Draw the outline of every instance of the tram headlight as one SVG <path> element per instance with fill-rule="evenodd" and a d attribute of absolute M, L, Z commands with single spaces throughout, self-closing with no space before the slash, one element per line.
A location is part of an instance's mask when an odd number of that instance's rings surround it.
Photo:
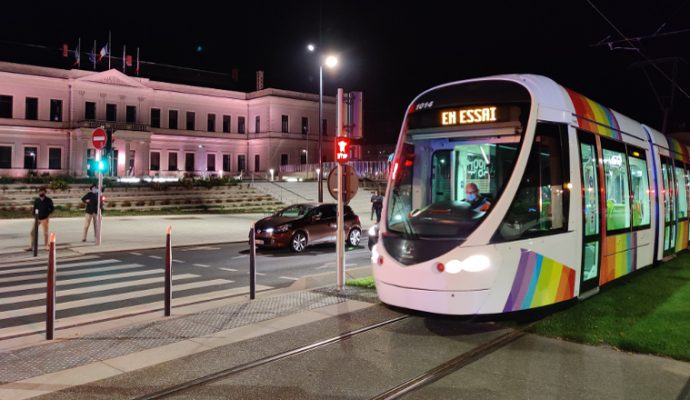
<path fill-rule="evenodd" d="M 488 269 L 490 266 L 490 261 L 488 257 L 481 255 L 474 255 L 469 257 L 463 261 L 455 260 L 457 259 L 451 260 L 445 263 L 445 271 L 452 274 L 456 274 L 464 270 L 470 272 L 479 272 Z"/>

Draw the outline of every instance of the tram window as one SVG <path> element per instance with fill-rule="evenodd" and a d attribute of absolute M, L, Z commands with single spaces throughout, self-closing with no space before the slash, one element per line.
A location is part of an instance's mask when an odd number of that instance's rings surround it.
<path fill-rule="evenodd" d="M 647 165 L 645 159 L 635 157 L 630 155 L 628 159 L 630 167 L 630 172 L 632 195 L 632 209 L 633 227 L 646 226 L 650 224 L 651 213 L 651 209 L 649 191 L 649 183 L 647 169 Z M 642 152 L 635 151 L 639 154 Z"/>
<path fill-rule="evenodd" d="M 565 186 L 569 181 L 567 129 L 565 125 L 549 123 L 539 123 L 526 168 L 516 195 L 494 239 L 496 241 L 518 239 L 565 231 L 567 227 L 567 213 L 569 202 L 568 193 Z"/>
<path fill-rule="evenodd" d="M 688 217 L 688 207 L 687 198 L 686 181 L 686 177 L 683 165 L 676 160 L 675 170 L 675 174 L 677 187 L 678 201 L 678 219 L 684 219 Z"/>
<path fill-rule="evenodd" d="M 603 148 L 603 157 L 606 193 L 606 224 L 608 232 L 630 228 L 630 194 L 628 176 L 627 158 L 624 151 L 620 151 L 609 148 Z"/>

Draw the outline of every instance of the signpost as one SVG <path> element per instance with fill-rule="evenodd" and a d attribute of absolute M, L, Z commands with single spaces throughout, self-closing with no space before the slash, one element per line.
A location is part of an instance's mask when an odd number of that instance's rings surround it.
<path fill-rule="evenodd" d="M 343 172 L 344 178 L 343 201 L 346 206 L 354 197 L 358 191 L 359 179 L 354 169 L 348 165 L 344 165 L 344 170 Z M 330 193 L 334 200 L 338 201 L 338 192 L 337 169 L 330 170 L 327 180 L 327 186 Z"/>
<path fill-rule="evenodd" d="M 98 185 L 97 204 L 96 245 L 100 245 L 101 241 L 101 230 L 102 222 L 101 205 L 102 189 L 103 175 L 102 168 L 98 168 Z M 107 140 L 107 134 L 103 128 L 96 128 L 92 135 L 92 143 L 97 150 L 97 156 L 98 166 L 102 165 L 102 157 L 103 159 L 102 149 L 106 146 Z"/>

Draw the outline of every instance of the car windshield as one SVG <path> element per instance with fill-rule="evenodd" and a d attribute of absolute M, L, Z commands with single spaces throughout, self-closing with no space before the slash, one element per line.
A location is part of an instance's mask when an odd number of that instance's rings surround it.
<path fill-rule="evenodd" d="M 520 135 L 507 135 L 476 138 L 440 139 L 417 139 L 413 136 L 408 136 L 401 153 L 393 164 L 391 188 L 388 195 L 387 220 L 388 230 L 408 238 L 423 237 L 454 238 L 464 240 L 489 212 L 510 177 L 519 151 Z"/>
<path fill-rule="evenodd" d="M 304 204 L 300 204 L 296 205 L 292 205 L 277 212 L 275 216 L 281 217 L 285 217 L 294 218 L 302 217 L 307 214 L 310 210 L 314 208 L 313 206 Z"/>

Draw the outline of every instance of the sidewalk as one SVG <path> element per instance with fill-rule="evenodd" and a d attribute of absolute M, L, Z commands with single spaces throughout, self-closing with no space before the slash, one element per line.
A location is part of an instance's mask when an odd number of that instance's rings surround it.
<path fill-rule="evenodd" d="M 246 241 L 251 224 L 267 215 L 261 214 L 186 214 L 180 215 L 114 217 L 103 217 L 103 227 L 102 242 L 100 246 L 95 246 L 92 226 L 86 243 L 81 242 L 84 219 L 79 217 L 73 218 L 53 218 L 50 222 L 50 232 L 56 232 L 58 256 L 72 256 L 114 251 L 135 250 L 164 247 L 167 226 L 172 226 L 173 244 L 177 246 L 227 242 Z M 12 220 L 0 220 L 0 255 L 2 263 L 29 260 L 35 260 L 31 253 L 23 250 L 29 243 L 29 235 L 33 219 L 14 219 Z M 41 245 L 39 249 L 39 259 L 47 257 L 47 253 Z M 39 244 L 43 244 L 42 231 L 39 231 Z"/>

